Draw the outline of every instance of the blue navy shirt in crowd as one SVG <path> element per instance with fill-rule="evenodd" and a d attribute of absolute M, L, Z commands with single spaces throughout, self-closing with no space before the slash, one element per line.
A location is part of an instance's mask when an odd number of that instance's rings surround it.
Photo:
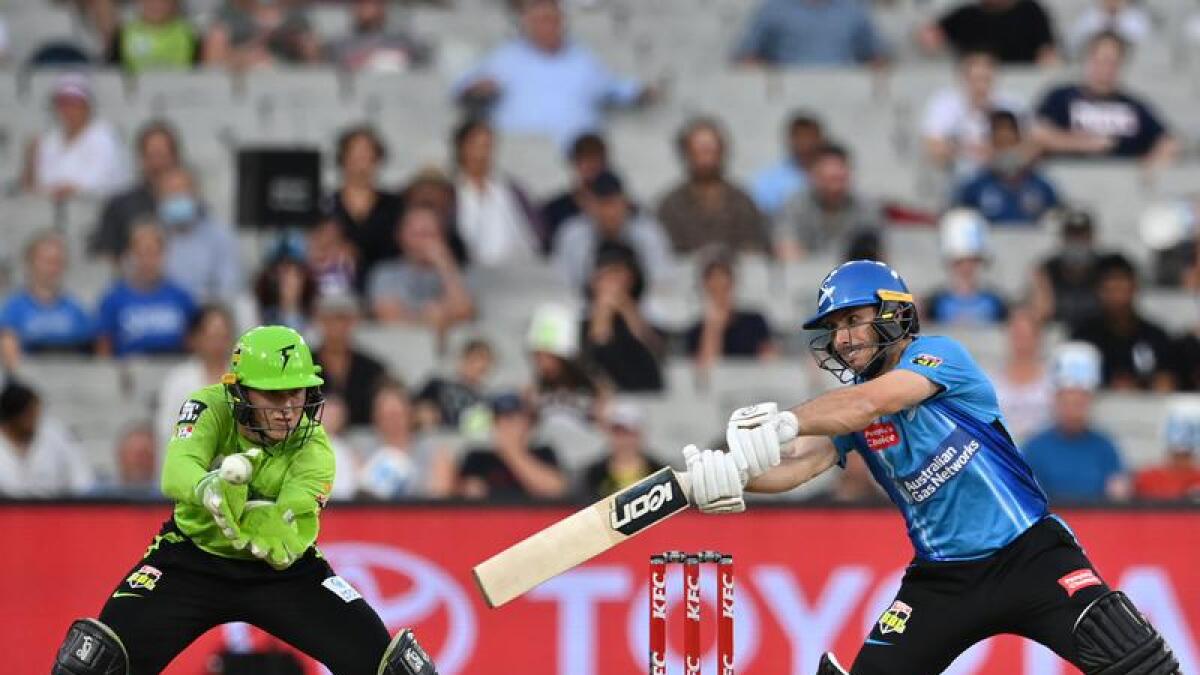
<path fill-rule="evenodd" d="M 73 298 L 67 295 L 60 295 L 49 303 L 44 303 L 25 289 L 21 289 L 12 294 L 0 309 L 0 328 L 12 330 L 18 338 L 23 351 L 66 350 L 81 349 L 90 345 L 95 337 L 95 322 L 88 312 Z"/>
<path fill-rule="evenodd" d="M 985 289 L 966 294 L 955 293 L 947 289 L 938 289 L 933 292 L 926 301 L 922 314 L 924 318 L 935 323 L 962 324 L 985 324 L 1002 322 L 1007 319 L 1008 311 L 1006 302 L 998 293 Z"/>
<path fill-rule="evenodd" d="M 111 340 L 114 355 L 121 356 L 135 354 L 178 353 L 184 350 L 184 341 L 190 318 L 198 310 L 191 296 L 179 286 L 166 280 L 151 290 L 135 289 L 123 280 L 119 280 L 104 295 L 99 308 L 99 332 Z"/>
<path fill-rule="evenodd" d="M 1059 198 L 1052 184 L 1037 172 L 1026 172 L 1012 180 L 1006 179 L 990 169 L 985 169 L 958 186 L 954 199 L 954 204 L 978 210 L 991 224 L 1032 224 L 1039 220 L 1046 211 L 1059 205 Z"/>
<path fill-rule="evenodd" d="M 940 392 L 907 410 L 880 417 L 863 431 L 833 438 L 841 464 L 852 449 L 863 455 L 870 472 L 902 512 L 918 558 L 933 561 L 975 560 L 993 554 L 1048 515 L 1047 501 L 1030 468 L 1006 431 L 993 386 L 967 351 L 955 340 L 940 336 L 917 336 L 903 352 L 896 367 L 922 375 L 940 388 Z"/>
<path fill-rule="evenodd" d="M 1089 429 L 1079 434 L 1068 435 L 1053 427 L 1034 436 L 1024 443 L 1024 453 L 1038 480 L 1051 499 L 1071 501 L 1098 501 L 1106 498 L 1106 488 L 1109 480 L 1123 473 L 1124 469 L 1118 449 L 1106 434 Z"/>
<path fill-rule="evenodd" d="M 1118 92 L 1108 96 L 1098 96 L 1090 94 L 1078 86 L 1070 85 L 1054 89 L 1043 98 L 1036 110 L 1036 115 L 1065 131 L 1085 132 L 1114 138 L 1116 142 L 1109 152 L 1109 156 L 1123 158 L 1139 158 L 1151 151 L 1157 141 L 1166 133 L 1166 129 L 1155 114 L 1142 102 L 1126 94 Z"/>

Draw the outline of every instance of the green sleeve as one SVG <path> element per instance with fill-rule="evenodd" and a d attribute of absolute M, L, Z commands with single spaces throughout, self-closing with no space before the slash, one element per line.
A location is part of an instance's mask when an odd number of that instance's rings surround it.
<path fill-rule="evenodd" d="M 276 502 L 282 511 L 291 510 L 295 516 L 315 513 L 324 505 L 332 488 L 335 474 L 335 458 L 326 433 L 322 427 L 318 426 L 303 447 L 299 450 L 285 473 Z"/>
<path fill-rule="evenodd" d="M 211 387 L 196 391 L 183 405 L 167 447 L 161 481 L 162 493 L 178 503 L 201 505 L 194 492 L 195 486 L 205 474 L 209 472 L 228 432 L 232 421 L 230 416 L 226 414 L 227 405 L 222 395 L 214 396 Z"/>

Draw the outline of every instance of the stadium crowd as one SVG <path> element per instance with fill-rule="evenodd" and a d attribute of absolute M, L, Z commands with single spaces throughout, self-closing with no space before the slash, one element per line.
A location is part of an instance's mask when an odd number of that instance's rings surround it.
<path fill-rule="evenodd" d="M 680 175 L 660 196 L 639 200 L 638 166 L 617 166 L 605 129 L 610 115 L 649 115 L 673 94 L 671 84 L 619 74 L 569 29 L 568 15 L 591 2 L 532 0 L 511 3 L 518 31 L 467 68 L 442 94 L 459 121 L 446 142 L 448 165 L 426 167 L 396 185 L 381 178 L 394 148 L 373 125 L 347 118 L 337 139 L 319 139 L 339 176 L 315 223 L 270 234 L 262 257 L 248 260 L 239 230 L 206 201 L 189 158 L 188 133 L 164 115 L 123 138 L 93 88 L 94 68 L 140 73 L 222 68 L 238 72 L 322 63 L 349 71 L 392 72 L 433 68 L 441 57 L 437 36 L 416 35 L 397 24 L 387 0 L 345 0 L 347 34 L 321 40 L 303 0 L 67 0 L 88 27 L 86 39 L 40 45 L 20 67 L 59 70 L 47 95 L 52 118 L 26 146 L 12 190 L 55 204 L 90 198 L 103 204 L 84 241 L 48 226 L 26 241 L 3 240 L 21 267 L 0 302 L 0 497 L 157 497 L 157 468 L 187 392 L 219 380 L 238 332 L 257 322 L 289 325 L 308 337 L 326 382 L 323 419 L 338 458 L 337 499 L 557 499 L 610 493 L 677 459 L 676 448 L 651 447 L 644 396 L 673 395 L 669 366 L 685 362 L 699 377 L 725 363 L 809 360 L 798 325 L 782 325 L 737 291 L 745 258 L 776 267 L 868 257 L 907 266 L 943 264 L 940 283 L 917 291 L 924 330 L 1004 330 L 1008 352 L 992 371 L 1008 424 L 1053 500 L 1200 499 L 1200 328 L 1172 334 L 1138 304 L 1145 285 L 1196 293 L 1200 287 L 1194 207 L 1183 201 L 1167 223 L 1174 234 L 1147 261 L 1100 240 L 1097 223 L 1106 217 L 1046 171 L 1055 161 L 1135 163 L 1149 173 L 1196 160 L 1190 139 L 1122 77 L 1129 55 L 1160 29 L 1147 2 L 1096 0 L 1064 27 L 1036 0 L 963 0 L 898 40 L 879 30 L 871 4 L 854 0 L 760 0 L 721 45 L 731 70 L 858 66 L 881 72 L 904 67 L 904 59 L 942 60 L 956 72 L 955 84 L 928 98 L 916 127 L 921 158 L 947 188 L 933 209 L 905 203 L 858 179 L 856 138 L 834 136 L 817 99 L 789 112 L 776 161 L 743 178 L 730 169 L 732 139 L 717 102 L 673 129 Z M 147 359 L 170 366 L 115 439 L 103 439 L 112 457 L 98 462 L 69 420 L 44 410 L 36 363 L 82 355 L 93 360 Z M 575 295 L 572 303 L 530 303 L 519 322 L 524 383 L 499 388 L 492 381 L 498 358 L 483 303 L 489 271 L 544 268 Z M 1133 466 L 1092 408 L 1095 396 L 1114 391 L 1170 393 L 1157 460 Z M 562 151 L 566 167 L 558 194 L 538 195 L 497 162 L 498 147 L 508 135 L 542 135 Z M 453 356 L 451 366 L 416 380 L 361 344 L 362 327 L 424 331 Z M 1054 233 L 1057 248 L 1043 260 L 1025 259 L 1020 294 L 1001 290 L 987 281 L 996 232 L 1038 229 Z M 1050 68 L 1077 62 L 1079 75 L 1029 99 L 1004 91 L 1003 68 L 1016 64 Z M 858 460 L 818 494 L 845 503 L 883 499 Z M 933 229 L 940 247 L 921 261 L 889 258 L 889 232 L 897 228 Z M 680 283 L 695 286 L 696 306 L 687 322 L 662 322 L 651 298 L 657 289 Z M 67 283 L 70 263 L 82 256 L 111 266 L 111 280 L 92 303 Z M 594 439 L 599 451 L 581 462 L 568 457 L 579 432 Z M 669 278 L 684 263 L 690 279 Z"/>

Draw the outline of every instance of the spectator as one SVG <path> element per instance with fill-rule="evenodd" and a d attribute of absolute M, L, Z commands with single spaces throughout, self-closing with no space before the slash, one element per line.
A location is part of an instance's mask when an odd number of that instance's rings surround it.
<path fill-rule="evenodd" d="M 279 64 L 317 63 L 323 55 L 319 41 L 300 3 L 271 0 L 228 0 L 217 12 L 204 37 L 203 48 L 204 65 L 212 67 L 224 67 L 237 71 L 268 67 Z"/>
<path fill-rule="evenodd" d="M 703 295 L 703 317 L 684 334 L 688 354 L 695 359 L 697 367 L 708 368 L 724 357 L 768 359 L 777 355 L 778 349 L 772 337 L 766 319 L 758 312 L 736 309 L 735 278 L 732 258 L 722 253 L 709 255 L 701 267 L 701 284 Z"/>
<path fill-rule="evenodd" d="M 360 474 L 360 489 L 365 494 L 379 500 L 395 500 L 419 498 L 436 498 L 448 496 L 453 488 L 455 466 L 444 450 L 426 440 L 414 438 L 415 422 L 412 412 L 412 404 L 403 388 L 394 384 L 387 384 L 379 388 L 374 397 L 372 415 L 375 448 L 369 453 Z"/>
<path fill-rule="evenodd" d="M 1137 473 L 1134 480 L 1134 490 L 1137 498 L 1151 500 L 1200 500 L 1200 440 L 1200 401 L 1194 396 L 1180 396 L 1171 400 L 1168 405 L 1164 431 L 1166 461 L 1159 465 L 1145 468 Z"/>
<path fill-rule="evenodd" d="M 645 417 L 640 407 L 630 401 L 617 401 L 612 404 L 606 414 L 604 429 L 607 439 L 608 454 L 587 467 L 583 475 L 583 494 L 590 499 L 601 499 L 621 490 L 662 468 L 662 464 L 650 456 L 646 448 L 643 436 Z"/>
<path fill-rule="evenodd" d="M 928 102 L 925 108 L 921 131 L 926 152 L 936 166 L 952 169 L 956 175 L 965 176 L 984 164 L 991 156 L 989 149 L 990 115 L 998 111 L 1015 112 L 1021 108 L 1017 99 L 995 89 L 995 57 L 987 51 L 971 51 L 963 54 L 958 61 L 959 85 L 939 90 Z"/>
<path fill-rule="evenodd" d="M 138 12 L 137 17 L 124 23 L 116 30 L 114 38 L 108 47 L 107 62 L 133 74 L 154 70 L 189 70 L 199 62 L 199 37 L 194 28 L 180 10 L 179 0 L 137 0 Z"/>
<path fill-rule="evenodd" d="M 725 177 L 725 168 L 727 139 L 718 122 L 708 118 L 697 118 L 688 122 L 679 133 L 676 140 L 678 154 L 683 162 L 686 175 L 682 183 L 669 191 L 659 204 L 658 217 L 677 253 L 690 253 L 710 244 L 719 244 L 737 250 L 769 251 L 769 243 L 763 217 L 749 196 L 739 187 Z"/>
<path fill-rule="evenodd" d="M 460 430 L 466 422 L 466 412 L 486 403 L 485 385 L 494 365 L 494 355 L 491 345 L 483 339 L 477 338 L 468 341 L 462 348 L 455 375 L 449 377 L 433 376 L 422 388 L 416 398 L 416 414 L 418 426 L 425 430 L 435 429 Z"/>
<path fill-rule="evenodd" d="M 642 273 L 635 253 L 630 247 L 614 242 L 607 242 L 597 251 L 595 265 L 589 286 L 589 305 L 582 329 L 584 358 L 594 364 L 612 380 L 617 390 L 625 392 L 662 391 L 663 383 L 658 357 L 663 346 L 661 336 L 642 314 L 638 304 L 644 287 Z"/>
<path fill-rule="evenodd" d="M 465 268 L 469 262 L 466 246 L 459 234 L 456 221 L 457 217 L 457 210 L 455 185 L 443 170 L 435 167 L 427 167 L 418 171 L 403 190 L 404 205 L 411 207 L 422 207 L 431 209 L 437 214 L 445 237 L 457 262 Z"/>
<path fill-rule="evenodd" d="M 1128 50 L 1125 42 L 1117 35 L 1107 32 L 1096 35 L 1089 43 L 1084 64 L 1084 78 L 1081 83 L 1061 86 L 1052 90 L 1043 97 L 1036 110 L 1037 120 L 1034 130 L 1034 138 L 1046 152 L 1061 156 L 1139 159 L 1147 166 L 1158 166 L 1170 163 L 1176 155 L 1178 144 L 1148 105 L 1120 89 L 1120 72 Z"/>
<path fill-rule="evenodd" d="M 1183 391 L 1194 392 L 1200 391 L 1200 322 L 1178 337 L 1173 344 L 1171 352 L 1174 357 L 1173 369 L 1178 379 L 1178 388 Z"/>
<path fill-rule="evenodd" d="M 1140 215 L 1138 225 L 1141 240 L 1152 254 L 1153 283 L 1157 286 L 1189 290 L 1200 290 L 1200 239 L 1197 235 L 1197 227 L 1200 204 L 1191 198 L 1172 198 L 1147 206 Z"/>
<path fill-rule="evenodd" d="M 1109 437 L 1092 426 L 1091 414 L 1094 392 L 1100 383 L 1100 354 L 1088 343 L 1070 342 L 1060 346 L 1055 354 L 1052 379 L 1055 389 L 1054 420 L 1050 426 L 1030 439 L 1024 446 L 1024 454 L 1038 481 L 1051 499 L 1057 501 L 1083 501 L 1124 500 L 1130 497 L 1131 487 L 1118 450 Z"/>
<path fill-rule="evenodd" d="M 800 111 L 793 114 L 787 125 L 786 146 L 786 155 L 778 164 L 759 170 L 752 182 L 752 195 L 759 209 L 769 218 L 778 217 L 785 203 L 794 195 L 807 189 L 807 173 L 815 158 L 817 150 L 827 142 L 820 119 L 810 112 Z"/>
<path fill-rule="evenodd" d="M 934 290 L 926 300 L 922 315 L 933 323 L 975 325 L 1001 322 L 1007 319 L 1007 304 L 999 293 L 984 286 L 980 276 L 991 255 L 988 243 L 988 225 L 978 212 L 967 209 L 955 209 L 945 213 L 940 222 L 942 256 L 947 266 L 948 284 Z"/>
<path fill-rule="evenodd" d="M 96 496 L 127 499 L 148 500 L 161 498 L 156 448 L 158 445 L 152 425 L 147 422 L 138 422 L 127 426 L 118 436 L 115 454 L 117 474 L 109 483 L 95 486 L 91 494 Z"/>
<path fill-rule="evenodd" d="M 492 129 L 479 120 L 467 120 L 456 129 L 453 138 L 455 160 L 458 172 L 456 179 L 457 206 L 456 223 L 458 233 L 466 245 L 469 257 L 473 263 L 485 266 L 509 265 L 533 260 L 539 247 L 537 237 L 540 227 L 533 205 L 523 188 L 514 181 L 497 173 L 493 167 L 495 138 Z"/>
<path fill-rule="evenodd" d="M 1031 307 L 1015 307 L 1010 313 L 1007 326 L 1008 352 L 1006 362 L 993 379 L 999 404 L 1004 416 L 1007 429 L 1018 442 L 1025 440 L 1034 432 L 1046 427 L 1051 422 L 1049 413 L 1052 408 L 1053 387 L 1043 360 L 1042 346 L 1043 340 L 1043 325 Z"/>
<path fill-rule="evenodd" d="M 1058 63 L 1054 32 L 1049 15 L 1036 0 L 975 0 L 961 5 L 921 29 L 918 35 L 918 43 L 927 53 L 934 54 L 944 51 L 947 45 L 960 54 L 972 51 L 990 51 L 1001 62 L 1007 64 L 1026 64 L 1053 65 Z"/>
<path fill-rule="evenodd" d="M 329 209 L 333 217 L 344 229 L 346 237 L 354 246 L 359 263 L 357 288 L 363 289 L 372 268 L 381 260 L 393 258 L 399 255 L 394 233 L 404 205 L 400 196 L 378 188 L 380 166 L 387 160 L 387 148 L 375 130 L 367 126 L 358 126 L 347 130 L 340 135 L 337 145 L 336 160 L 342 176 L 342 184 L 331 196 Z"/>
<path fill-rule="evenodd" d="M 161 172 L 156 182 L 157 216 L 167 235 L 166 267 L 169 277 L 200 301 L 232 303 L 243 287 L 239 245 L 229 225 L 216 222 L 202 205 L 196 191 L 192 174 L 185 168 L 177 166 Z"/>
<path fill-rule="evenodd" d="M 1068 50 L 1073 57 L 1082 56 L 1089 42 L 1101 32 L 1111 31 L 1118 35 L 1129 45 L 1136 46 L 1144 41 L 1152 32 L 1152 19 L 1146 9 L 1135 0 L 1094 0 L 1077 18 L 1069 30 L 1066 39 Z"/>
<path fill-rule="evenodd" d="M 582 213 L 582 204 L 586 198 L 587 185 L 599 174 L 610 169 L 607 144 L 600 135 L 591 132 L 582 134 L 572 142 L 569 157 L 572 170 L 572 183 L 568 189 L 546 202 L 540 209 L 540 217 L 544 230 L 543 253 L 548 254 L 553 250 L 556 240 L 556 236 L 565 223 Z"/>
<path fill-rule="evenodd" d="M 66 243 L 60 235 L 47 232 L 34 237 L 26 247 L 26 285 L 10 294 L 0 306 L 0 370 L 16 369 L 23 352 L 91 351 L 96 329 L 94 319 L 75 297 L 64 290 L 63 285 L 68 258 Z"/>
<path fill-rule="evenodd" d="M 553 448 L 543 444 L 534 445 L 531 438 L 535 414 L 516 394 L 506 394 L 497 397 L 492 401 L 493 422 L 490 448 L 474 448 L 467 452 L 460 465 L 458 477 L 459 495 L 469 499 L 487 499 L 498 500 L 559 498 L 566 494 L 569 485 L 559 466 L 559 460 Z"/>
<path fill-rule="evenodd" d="M 130 236 L 130 244 L 125 257 L 125 276 L 112 284 L 101 300 L 98 314 L 99 330 L 97 352 L 103 355 L 123 356 L 153 354 L 177 354 L 183 351 L 187 327 L 196 311 L 195 301 L 187 291 L 166 278 L 164 267 L 166 242 L 161 228 L 153 221 L 136 224 Z"/>
<path fill-rule="evenodd" d="M 352 426 L 365 426 L 371 424 L 373 400 L 377 389 L 387 378 L 387 371 L 380 362 L 354 347 L 354 336 L 360 314 L 357 300 L 352 296 L 344 294 L 332 294 L 321 297 L 317 305 L 316 318 L 320 341 L 313 357 L 322 368 L 321 374 L 325 381 L 323 389 L 327 395 L 338 395 L 344 399 L 348 408 L 348 423 Z"/>
<path fill-rule="evenodd" d="M 848 152 L 839 145 L 825 145 L 818 151 L 809 175 L 810 185 L 808 190 L 789 199 L 774 227 L 774 244 L 777 257 L 785 261 L 795 261 L 812 254 L 846 251 L 850 242 L 865 231 L 881 230 L 883 222 L 882 210 L 879 204 L 854 192 L 852 188 L 852 169 Z"/>
<path fill-rule="evenodd" d="M 635 80 L 619 78 L 608 70 L 587 47 L 567 37 L 563 12 L 557 0 L 526 0 L 520 11 L 521 36 L 501 45 L 455 84 L 452 95 L 471 108 L 490 106 L 490 119 L 502 133 L 538 134 L 548 136 L 564 148 L 581 133 L 602 128 L 604 107 L 612 105 L 630 106 L 647 103 L 656 97 L 655 90 Z"/>
<path fill-rule="evenodd" d="M 1061 220 L 1061 243 L 1058 252 L 1041 262 L 1034 271 L 1032 303 L 1036 314 L 1043 320 L 1053 319 L 1073 326 L 1098 312 L 1099 306 L 1096 290 L 1098 278 L 1098 268 L 1102 255 L 1096 246 L 1092 214 L 1083 210 L 1073 209 L 1066 211 Z"/>
<path fill-rule="evenodd" d="M 357 454 L 344 438 L 349 412 L 345 399 L 340 396 L 326 394 L 321 417 L 321 424 L 327 435 L 331 449 L 334 454 L 336 471 L 333 487 L 330 493 L 330 499 L 336 501 L 346 501 L 354 499 L 359 491 L 359 479 L 362 472 L 361 463 Z"/>
<path fill-rule="evenodd" d="M 94 479 L 91 463 L 84 450 L 61 422 L 43 413 L 41 397 L 26 385 L 8 378 L 0 387 L 0 496 L 14 498 L 49 498 L 83 494 L 92 488 Z"/>
<path fill-rule="evenodd" d="M 792 0 L 764 0 L 753 13 L 747 26 L 734 51 L 733 58 L 739 64 L 782 67 L 843 66 L 865 63 L 881 66 L 888 57 L 888 50 L 867 9 L 855 0 L 811 0 L 803 2 Z"/>
<path fill-rule="evenodd" d="M 1035 167 L 1036 153 L 1022 144 L 1020 125 L 1015 115 L 1007 111 L 994 111 L 988 115 L 990 127 L 990 149 L 987 164 L 971 178 L 958 186 L 954 200 L 956 205 L 978 210 L 991 224 L 1034 224 L 1048 211 L 1061 205 L 1054 185 Z"/>
<path fill-rule="evenodd" d="M 155 430 L 160 446 L 164 449 L 177 425 L 180 401 L 186 401 L 193 392 L 205 386 L 218 383 L 229 368 L 229 356 L 233 349 L 236 329 L 232 317 L 225 308 L 215 305 L 208 305 L 199 309 L 189 323 L 186 340 L 188 358 L 170 369 L 163 378 L 158 389 L 155 422 Z"/>
<path fill-rule="evenodd" d="M 526 344 L 533 367 L 533 382 L 524 396 L 532 402 L 534 411 L 543 418 L 562 413 L 581 422 L 595 418 L 606 400 L 609 386 L 580 361 L 580 323 L 574 311 L 560 305 L 544 304 L 534 310 L 526 339 Z"/>
<path fill-rule="evenodd" d="M 473 317 L 475 309 L 465 280 L 445 241 L 435 212 L 426 208 L 408 208 L 396 229 L 397 243 L 405 251 L 402 258 L 381 263 L 372 271 L 368 284 L 368 295 L 373 316 L 378 320 L 386 322 L 401 322 L 427 326 L 442 334 L 454 325 Z"/>
<path fill-rule="evenodd" d="M 356 287 L 358 263 L 356 256 L 357 250 L 346 236 L 340 224 L 334 218 L 325 218 L 307 232 L 306 243 L 307 262 L 310 271 L 316 282 L 318 295 L 334 293 L 354 293 Z"/>
<path fill-rule="evenodd" d="M 641 268 L 649 273 L 651 284 L 662 278 L 668 268 L 671 258 L 667 240 L 659 224 L 648 216 L 634 209 L 624 190 L 622 182 L 615 173 L 604 171 L 592 179 L 583 195 L 583 213 L 565 223 L 556 241 L 553 262 L 571 286 L 585 288 L 593 268 L 597 250 L 606 242 L 619 242 L 635 250 Z"/>
<path fill-rule="evenodd" d="M 431 48 L 388 23 L 388 0 L 354 0 L 351 9 L 351 33 L 329 46 L 330 60 L 342 69 L 350 71 L 398 72 L 427 66 L 431 59 Z"/>
<path fill-rule="evenodd" d="M 1170 339 L 1163 329 L 1142 317 L 1134 305 L 1138 288 L 1137 273 L 1132 263 L 1122 255 L 1114 254 L 1107 257 L 1099 263 L 1097 292 L 1100 308 L 1100 313 L 1072 327 L 1072 339 L 1087 342 L 1097 347 L 1103 358 L 1103 382 L 1106 387 L 1114 389 L 1152 389 L 1156 391 L 1171 391 L 1175 388 Z"/>
<path fill-rule="evenodd" d="M 280 248 L 269 257 L 265 267 L 260 271 L 254 285 L 254 293 L 261 321 L 267 324 L 285 325 L 305 334 L 309 330 L 318 296 L 317 280 L 302 254 L 291 245 L 282 242 Z"/>
<path fill-rule="evenodd" d="M 93 94 L 90 82 L 85 75 L 65 72 L 53 82 L 51 98 L 56 124 L 53 128 L 40 134 L 28 147 L 22 178 L 23 189 L 48 195 L 57 202 L 77 196 L 102 197 L 118 189 L 127 181 L 123 144 L 111 124 L 95 115 Z"/>
<path fill-rule="evenodd" d="M 168 123 L 161 121 L 151 121 L 141 127 L 138 133 L 136 145 L 141 174 L 140 182 L 125 191 L 113 195 L 105 204 L 98 222 L 88 241 L 89 253 L 106 256 L 115 263 L 125 252 L 133 224 L 139 220 L 154 216 L 157 212 L 157 201 L 155 187 L 160 177 L 166 170 L 180 166 L 180 154 L 178 138 L 174 130 Z"/>

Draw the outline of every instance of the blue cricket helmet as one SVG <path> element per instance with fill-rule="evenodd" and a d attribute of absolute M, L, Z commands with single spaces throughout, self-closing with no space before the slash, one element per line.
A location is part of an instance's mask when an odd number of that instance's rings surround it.
<path fill-rule="evenodd" d="M 842 264 L 830 272 L 821 283 L 817 293 L 817 312 L 804 322 L 803 329 L 810 330 L 820 328 L 823 321 L 831 314 L 843 309 L 880 304 L 886 301 L 913 303 L 913 298 L 907 286 L 899 274 L 883 262 L 868 260 L 856 260 Z"/>

